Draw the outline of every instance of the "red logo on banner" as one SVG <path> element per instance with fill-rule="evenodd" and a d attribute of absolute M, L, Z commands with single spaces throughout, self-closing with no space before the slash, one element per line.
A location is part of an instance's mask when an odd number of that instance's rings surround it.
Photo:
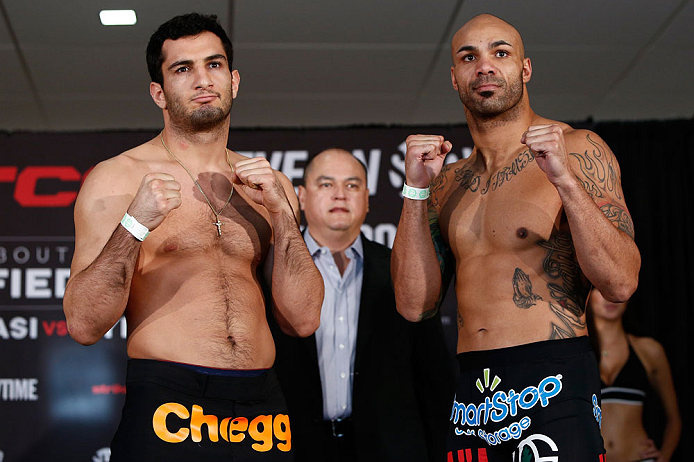
<path fill-rule="evenodd" d="M 97 395 L 120 394 L 126 394 L 126 389 L 125 385 L 119 384 L 114 384 L 110 385 L 104 384 L 98 385 L 92 385 L 92 394 Z"/>
<path fill-rule="evenodd" d="M 83 182 L 90 170 L 82 174 L 73 166 L 27 166 L 20 173 L 17 166 L 0 166 L 0 183 L 15 183 L 14 197 L 17 203 L 24 207 L 66 207 L 71 206 L 77 196 L 77 189 L 41 194 L 37 192 L 37 185 L 42 180 L 58 180 L 62 182 Z"/>

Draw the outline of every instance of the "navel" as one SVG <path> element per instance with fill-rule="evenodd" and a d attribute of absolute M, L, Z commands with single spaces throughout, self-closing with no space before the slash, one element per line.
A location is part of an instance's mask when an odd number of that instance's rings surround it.
<path fill-rule="evenodd" d="M 526 228 L 525 227 L 521 227 L 516 230 L 516 236 L 521 239 L 523 239 L 527 237 L 528 236 L 528 232 Z"/>

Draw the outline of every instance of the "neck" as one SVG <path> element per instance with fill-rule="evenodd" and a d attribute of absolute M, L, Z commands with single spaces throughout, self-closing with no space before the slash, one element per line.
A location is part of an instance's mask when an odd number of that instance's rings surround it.
<path fill-rule="evenodd" d="M 514 156 L 525 147 L 520 141 L 523 134 L 538 116 L 530 108 L 527 98 L 527 93 L 525 93 L 517 105 L 505 112 L 491 117 L 484 117 L 473 113 L 466 107 L 465 112 L 469 128 L 477 154 L 482 156 L 486 165 L 492 169 L 496 163 L 505 164 L 508 158 Z"/>
<path fill-rule="evenodd" d="M 181 129 L 180 127 L 170 123 L 166 124 L 162 134 L 167 147 L 182 161 L 192 163 L 216 163 L 222 160 L 226 163 L 226 150 L 229 133 L 229 124 L 228 120 L 224 123 L 207 131 L 195 132 Z"/>
<path fill-rule="evenodd" d="M 614 320 L 606 320 L 595 318 L 594 321 L 595 327 L 599 335 L 600 347 L 605 348 L 621 342 L 626 338 L 626 333 L 623 327 L 621 318 Z"/>
<path fill-rule="evenodd" d="M 359 228 L 355 231 L 351 230 L 343 231 L 338 231 L 327 229 L 314 229 L 309 226 L 309 233 L 320 246 L 328 247 L 333 254 L 338 253 L 342 253 L 344 256 L 344 251 L 351 245 L 354 243 L 359 234 Z"/>

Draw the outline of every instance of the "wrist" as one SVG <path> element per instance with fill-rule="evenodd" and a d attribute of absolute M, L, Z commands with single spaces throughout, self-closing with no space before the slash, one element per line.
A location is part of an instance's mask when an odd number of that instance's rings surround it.
<path fill-rule="evenodd" d="M 403 184 L 402 194 L 404 198 L 416 200 L 426 200 L 430 195 L 430 191 L 429 187 L 421 188 L 411 186 L 406 183 Z"/>
<path fill-rule="evenodd" d="M 565 193 L 571 193 L 583 189 L 583 185 L 581 181 L 572 173 L 568 173 L 568 174 L 552 183 L 560 194 Z"/>
<path fill-rule="evenodd" d="M 144 240 L 150 233 L 149 229 L 140 223 L 137 219 L 130 215 L 126 212 L 123 217 L 120 223 L 127 231 L 140 241 L 144 241 Z"/>
<path fill-rule="evenodd" d="M 270 220 L 273 228 L 283 225 L 287 223 L 287 219 L 290 219 L 291 222 L 296 223 L 297 219 L 293 209 L 287 201 L 286 207 L 281 207 L 276 210 L 267 210 L 270 216 Z"/>

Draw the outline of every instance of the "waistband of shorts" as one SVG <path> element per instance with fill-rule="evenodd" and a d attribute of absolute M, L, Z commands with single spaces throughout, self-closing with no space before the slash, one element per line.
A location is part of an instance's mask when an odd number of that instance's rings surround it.
<path fill-rule="evenodd" d="M 549 340 L 490 350 L 464 352 L 456 356 L 462 370 L 494 366 L 506 366 L 541 362 L 592 353 L 591 343 L 587 336 L 557 340 Z"/>
<path fill-rule="evenodd" d="M 228 399 L 232 391 L 235 398 L 241 400 L 250 400 L 263 399 L 268 395 L 277 392 L 279 385 L 274 369 L 268 369 L 259 375 L 255 376 L 234 376 L 210 374 L 198 371 L 186 365 L 173 362 L 161 361 L 149 359 L 129 359 L 127 364 L 126 387 L 139 382 L 148 382 L 168 387 L 191 395 L 212 398 Z"/>

